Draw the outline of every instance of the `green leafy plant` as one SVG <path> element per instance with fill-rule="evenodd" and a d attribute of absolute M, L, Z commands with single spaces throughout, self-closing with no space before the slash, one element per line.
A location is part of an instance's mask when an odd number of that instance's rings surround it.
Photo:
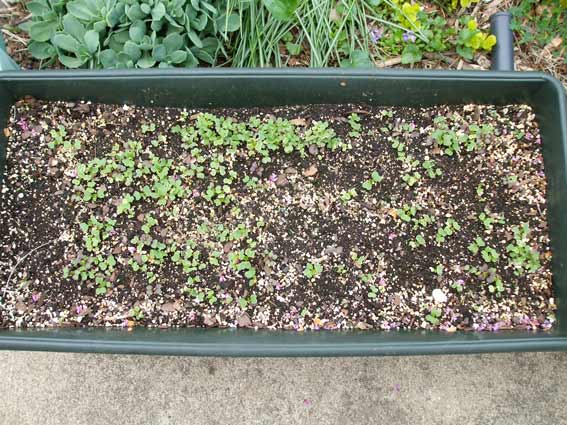
<path fill-rule="evenodd" d="M 428 322 L 433 325 L 435 325 L 439 324 L 440 319 L 442 315 L 442 313 L 441 309 L 437 308 L 432 308 L 429 314 L 425 317 Z"/>
<path fill-rule="evenodd" d="M 436 166 L 436 164 L 434 160 L 429 160 L 422 161 L 422 166 L 425 170 L 427 174 L 430 178 L 434 178 L 442 175 L 442 170 Z"/>
<path fill-rule="evenodd" d="M 383 180 L 383 176 L 380 175 L 377 171 L 373 171 L 371 174 L 371 178 L 367 180 L 362 183 L 362 186 L 365 190 L 370 191 L 374 186 L 375 185 L 379 183 Z"/>
<path fill-rule="evenodd" d="M 350 256 L 352 260 L 357 268 L 361 268 L 366 260 L 367 257 L 362 255 L 360 255 L 355 251 L 351 251 Z"/>
<path fill-rule="evenodd" d="M 496 293 L 498 294 L 505 291 L 504 283 L 500 275 L 498 275 L 495 268 L 486 266 L 486 265 L 479 269 L 480 268 L 466 265 L 465 270 L 476 276 L 477 276 L 488 284 L 488 289 L 490 293 Z"/>
<path fill-rule="evenodd" d="M 426 243 L 424 235 L 421 233 L 415 237 L 415 240 L 409 242 L 410 247 L 414 248 L 413 249 L 417 248 L 421 246 L 426 246 Z"/>
<path fill-rule="evenodd" d="M 298 6 L 298 0 L 262 0 L 263 5 L 266 7 L 273 17 L 279 20 L 287 21 L 292 19 Z"/>
<path fill-rule="evenodd" d="M 468 250 L 472 252 L 475 256 L 479 251 L 479 249 L 487 245 L 485 244 L 484 240 L 480 237 L 476 237 L 472 243 L 468 245 Z"/>
<path fill-rule="evenodd" d="M 402 179 L 407 185 L 407 186 L 412 187 L 417 184 L 420 180 L 422 176 L 419 172 L 414 172 L 412 173 L 403 174 Z"/>
<path fill-rule="evenodd" d="M 385 288 L 382 286 L 377 286 L 373 284 L 372 283 L 369 287 L 368 297 L 371 299 L 373 299 L 377 298 L 378 294 L 381 293 L 385 292 Z"/>
<path fill-rule="evenodd" d="M 156 127 L 154 123 L 149 123 L 151 124 L 142 124 L 141 129 L 141 131 L 143 134 L 153 132 L 155 131 Z"/>
<path fill-rule="evenodd" d="M 491 232 L 493 229 L 495 223 L 502 224 L 506 223 L 502 217 L 500 217 L 492 215 L 491 216 L 489 212 L 481 212 L 478 217 L 479 221 L 483 224 L 484 227 L 487 232 Z"/>
<path fill-rule="evenodd" d="M 215 64 L 229 33 L 236 31 L 240 26 L 239 16 L 229 5 L 229 0 L 152 0 L 139 3 L 128 0 L 34 0 L 27 5 L 32 16 L 31 21 L 23 26 L 32 40 L 28 48 L 33 57 L 52 63 L 56 60 L 68 68 L 138 68 L 182 66 L 187 67 L 195 66 L 201 61 L 210 64 Z"/>
<path fill-rule="evenodd" d="M 322 265 L 318 263 L 314 263 L 308 262 L 305 267 L 303 273 L 308 279 L 313 279 L 317 277 L 322 273 L 323 269 Z"/>
<path fill-rule="evenodd" d="M 75 152 L 79 150 L 81 146 L 81 142 L 78 140 L 71 141 L 66 139 L 67 133 L 65 127 L 60 125 L 55 129 L 50 130 L 51 140 L 46 145 L 51 149 L 56 149 L 62 146 L 64 153 L 70 153 L 73 157 Z"/>
<path fill-rule="evenodd" d="M 430 271 L 431 271 L 440 277 L 443 275 L 444 270 L 444 266 L 442 264 L 438 264 L 434 267 L 430 267 Z"/>
<path fill-rule="evenodd" d="M 565 23 L 567 19 L 567 0 L 522 0 L 514 3 L 510 10 L 513 17 L 511 27 L 516 35 L 516 40 L 522 47 L 526 46 L 540 50 L 548 46 L 546 50 L 552 57 L 567 65 L 567 56 L 564 49 L 565 41 L 567 38 L 567 27 Z M 557 46 L 555 49 L 551 46 Z"/>
<path fill-rule="evenodd" d="M 481 251 L 481 255 L 484 261 L 488 263 L 493 262 L 497 262 L 499 258 L 499 256 L 498 252 L 494 249 L 490 247 L 486 246 Z"/>
<path fill-rule="evenodd" d="M 513 226 L 512 231 L 514 235 L 514 241 L 507 245 L 506 249 L 510 264 L 514 269 L 514 274 L 519 275 L 526 273 L 532 273 L 538 270 L 541 266 L 539 258 L 540 256 L 538 251 L 534 249 L 529 245 L 530 239 L 530 230 L 527 223 L 523 223 L 518 226 Z"/>
<path fill-rule="evenodd" d="M 344 191 L 340 194 L 340 200 L 345 204 L 351 201 L 358 196 L 357 190 L 353 188 L 348 190 Z"/>
<path fill-rule="evenodd" d="M 410 222 L 416 215 L 418 210 L 416 205 L 410 205 L 404 204 L 401 209 L 396 209 L 396 212 L 400 219 L 405 222 Z"/>
<path fill-rule="evenodd" d="M 464 17 L 461 21 L 464 27 L 458 34 L 456 51 L 465 59 L 472 60 L 474 56 L 474 53 L 480 50 L 490 51 L 497 41 L 495 35 L 490 35 L 478 29 L 478 25 L 476 21 L 469 17 Z"/>
<path fill-rule="evenodd" d="M 468 141 L 468 136 L 465 134 L 457 132 L 449 127 L 449 124 L 447 118 L 443 116 L 439 116 L 434 119 L 435 130 L 433 131 L 431 135 L 446 155 L 453 156 L 455 153 L 460 154 L 463 145 Z"/>
<path fill-rule="evenodd" d="M 349 131 L 348 135 L 351 137 L 355 138 L 360 137 L 362 127 L 360 123 L 360 117 L 357 113 L 353 113 L 348 116 L 348 122 L 351 130 Z"/>
<path fill-rule="evenodd" d="M 130 317 L 138 321 L 142 320 L 144 318 L 144 314 L 140 306 L 134 306 L 130 311 Z"/>
<path fill-rule="evenodd" d="M 491 282 L 488 286 L 489 292 L 492 293 L 499 293 L 504 292 L 505 288 L 502 280 L 500 276 L 496 275 L 490 280 Z"/>
<path fill-rule="evenodd" d="M 497 262 L 499 258 L 499 254 L 495 249 L 490 247 L 486 245 L 485 241 L 480 237 L 476 237 L 474 241 L 468 245 L 468 250 L 472 252 L 472 253 L 476 255 L 480 251 L 482 257 L 484 261 L 488 263 L 493 262 Z"/>
<path fill-rule="evenodd" d="M 458 293 L 462 293 L 464 289 L 463 281 L 461 280 L 459 280 L 451 284 L 451 288 L 455 289 L 457 292 Z"/>
<path fill-rule="evenodd" d="M 157 224 L 158 223 L 156 219 L 150 214 L 145 215 L 145 221 L 144 225 L 141 226 L 143 232 L 147 234 L 149 234 L 151 230 L 151 228 Z"/>
<path fill-rule="evenodd" d="M 448 218 L 444 226 L 437 229 L 436 238 L 436 242 L 439 244 L 445 242 L 446 238 L 453 235 L 453 234 L 461 229 L 461 227 L 457 221 L 452 218 Z"/>

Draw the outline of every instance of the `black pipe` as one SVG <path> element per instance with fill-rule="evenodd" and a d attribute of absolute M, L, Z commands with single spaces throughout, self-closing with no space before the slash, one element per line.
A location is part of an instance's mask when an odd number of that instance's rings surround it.
<path fill-rule="evenodd" d="M 511 14 L 508 12 L 501 12 L 491 15 L 490 22 L 491 33 L 496 36 L 497 42 L 492 51 L 491 69 L 498 71 L 514 71 L 514 40 L 512 31 L 510 27 L 511 19 Z"/>

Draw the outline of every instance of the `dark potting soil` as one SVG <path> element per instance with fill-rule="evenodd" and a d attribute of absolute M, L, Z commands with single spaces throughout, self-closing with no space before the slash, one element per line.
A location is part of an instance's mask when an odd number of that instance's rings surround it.
<path fill-rule="evenodd" d="M 545 199 L 546 187 L 537 121 L 529 106 L 496 107 L 472 105 L 416 109 L 371 107 L 366 105 L 324 105 L 248 109 L 192 110 L 35 101 L 27 98 L 14 106 L 7 130 L 7 161 L 0 199 L 0 327 L 91 326 L 206 326 L 299 329 L 387 329 L 440 328 L 446 330 L 549 329 L 555 320 Z"/>

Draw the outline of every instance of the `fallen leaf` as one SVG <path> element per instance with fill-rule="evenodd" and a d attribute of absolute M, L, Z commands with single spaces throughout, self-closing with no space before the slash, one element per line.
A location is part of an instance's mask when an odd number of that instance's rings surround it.
<path fill-rule="evenodd" d="M 329 20 L 335 22 L 339 22 L 341 18 L 341 17 L 336 8 L 332 8 L 330 11 L 329 16 Z"/>
<path fill-rule="evenodd" d="M 324 212 L 327 212 L 330 208 L 332 204 L 332 201 L 329 194 L 327 193 L 326 193 L 324 198 L 319 199 L 318 202 L 319 209 Z"/>
<path fill-rule="evenodd" d="M 276 186 L 281 187 L 285 186 L 288 184 L 288 180 L 285 174 L 280 174 L 277 178 L 275 182 Z"/>
<path fill-rule="evenodd" d="M 307 123 L 305 119 L 301 118 L 298 118 L 290 120 L 291 123 L 297 126 L 307 126 Z"/>
<path fill-rule="evenodd" d="M 312 165 L 302 172 L 305 177 L 311 177 L 315 175 L 318 171 L 317 167 L 314 165 Z"/>
<path fill-rule="evenodd" d="M 238 315 L 237 322 L 239 327 L 242 327 L 247 328 L 252 326 L 252 322 L 248 314 L 246 313 L 244 313 L 239 316 Z"/>
<path fill-rule="evenodd" d="M 439 155 L 443 153 L 443 151 L 437 147 L 436 147 L 432 149 L 431 152 L 434 155 Z"/>
<path fill-rule="evenodd" d="M 365 329 L 370 329 L 371 327 L 370 325 L 364 322 L 358 322 L 355 327 L 356 329 L 367 330 Z"/>
<path fill-rule="evenodd" d="M 165 312 L 169 313 L 176 312 L 174 311 L 178 310 L 178 306 L 176 303 L 170 302 L 169 303 L 165 303 L 161 305 L 160 309 Z"/>
<path fill-rule="evenodd" d="M 393 217 L 391 218 L 397 219 L 398 215 L 397 211 L 396 210 L 396 209 L 391 208 L 393 209 L 389 209 L 388 214 Z"/>
<path fill-rule="evenodd" d="M 18 301 L 15 305 L 15 307 L 18 312 L 19 313 L 23 313 L 27 311 L 28 306 L 24 303 L 20 301 Z"/>
<path fill-rule="evenodd" d="M 209 327 L 213 327 L 217 326 L 217 321 L 215 317 L 212 317 L 205 315 L 203 319 L 204 324 Z"/>
<path fill-rule="evenodd" d="M 330 245 L 324 250 L 324 254 L 334 254 L 341 255 L 343 252 L 343 248 L 342 246 Z"/>
<path fill-rule="evenodd" d="M 324 324 L 324 329 L 331 330 L 336 329 L 337 327 L 336 323 L 332 322 L 328 322 Z"/>
<path fill-rule="evenodd" d="M 11 133 L 9 128 L 4 128 L 4 133 L 5 137 L 10 137 Z"/>
<path fill-rule="evenodd" d="M 324 322 L 320 319 L 317 317 L 313 319 L 313 323 L 315 326 L 322 327 L 324 324 Z"/>
<path fill-rule="evenodd" d="M 562 43 L 562 38 L 560 37 L 556 37 L 547 45 L 550 46 L 552 47 L 550 48 L 558 48 Z"/>
<path fill-rule="evenodd" d="M 84 113 L 89 113 L 90 111 L 90 107 L 89 105 L 84 103 L 81 103 L 76 106 L 75 110 Z"/>

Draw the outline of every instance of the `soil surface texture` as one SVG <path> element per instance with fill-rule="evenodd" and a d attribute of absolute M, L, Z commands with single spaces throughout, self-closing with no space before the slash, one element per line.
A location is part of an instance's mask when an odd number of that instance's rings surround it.
<path fill-rule="evenodd" d="M 492 331 L 512 328 L 549 330 L 555 321 L 546 208 L 546 185 L 538 125 L 532 110 L 523 104 L 503 107 L 468 105 L 415 109 L 352 105 L 319 105 L 276 108 L 199 110 L 37 101 L 29 97 L 14 105 L 6 130 L 7 153 L 0 199 L 0 327 L 55 327 L 60 326 L 243 327 L 300 330 L 311 329 L 426 329 Z"/>

